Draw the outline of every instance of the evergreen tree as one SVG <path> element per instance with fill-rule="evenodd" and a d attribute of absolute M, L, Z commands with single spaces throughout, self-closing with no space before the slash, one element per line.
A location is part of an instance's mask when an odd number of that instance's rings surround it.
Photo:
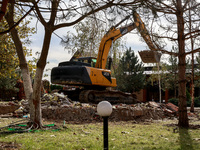
<path fill-rule="evenodd" d="M 145 76 L 143 73 L 143 66 L 141 62 L 139 62 L 139 60 L 137 56 L 135 55 L 134 51 L 130 50 L 132 49 L 131 48 L 127 49 L 123 56 L 120 60 L 119 65 L 117 71 L 117 75 L 116 75 L 118 87 L 119 90 L 127 92 L 136 92 L 141 90 L 144 86 L 145 80 Z"/>
<path fill-rule="evenodd" d="M 176 99 L 177 95 L 178 81 L 178 73 L 177 75 L 178 69 L 178 58 L 172 55 L 170 55 L 170 56 L 167 67 L 168 72 L 169 72 L 167 76 L 168 79 L 164 79 L 165 81 L 168 80 L 170 86 L 166 87 L 166 88 L 174 90 L 174 95 Z M 177 52 L 178 50 L 178 48 L 173 46 L 172 48 L 172 52 Z"/>
<path fill-rule="evenodd" d="M 195 58 L 196 63 L 195 66 L 196 66 L 195 69 L 194 74 L 195 78 L 198 78 L 200 75 L 200 70 L 199 72 L 200 66 L 200 52 L 198 53 L 197 54 Z M 194 80 L 194 83 L 195 87 L 198 87 L 196 88 L 200 87 L 200 80 Z"/>

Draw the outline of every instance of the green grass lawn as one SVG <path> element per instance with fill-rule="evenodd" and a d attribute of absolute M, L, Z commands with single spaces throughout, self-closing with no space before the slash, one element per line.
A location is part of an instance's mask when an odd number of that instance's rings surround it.
<path fill-rule="evenodd" d="M 109 122 L 109 149 L 114 150 L 149 150 L 153 149 L 164 150 L 200 150 L 200 129 L 180 129 L 176 130 L 174 126 L 167 126 L 167 124 L 177 123 L 177 121 L 155 121 L 152 123 L 136 123 L 129 121 L 131 122 Z M 65 124 L 66 128 L 62 128 L 62 122 L 58 122 L 57 125 L 61 127 L 59 131 L 52 131 L 52 130 L 24 133 L 6 134 L 0 135 L 0 142 L 12 142 L 17 143 L 21 145 L 20 149 L 29 150 L 41 149 L 42 150 L 52 150 L 56 149 L 61 150 L 103 150 L 103 126 L 102 122 L 86 124 Z M 2 127 L 9 124 L 14 119 L 0 119 L 0 127 Z M 44 124 L 49 124 L 53 122 L 44 122 Z M 200 122 L 196 122 L 198 125 Z"/>

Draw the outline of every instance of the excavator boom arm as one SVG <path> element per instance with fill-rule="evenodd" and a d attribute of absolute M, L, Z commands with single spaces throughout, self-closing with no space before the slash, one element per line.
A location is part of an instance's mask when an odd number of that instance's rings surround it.
<path fill-rule="evenodd" d="M 144 23 L 139 15 L 135 10 L 133 13 L 133 15 L 134 21 L 137 28 L 140 34 L 148 46 L 151 50 L 156 51 L 159 49 L 157 45 L 156 47 L 155 45 L 152 41 L 148 31 L 146 28 Z"/>
<path fill-rule="evenodd" d="M 154 51 L 158 51 L 159 50 L 158 46 L 153 43 L 150 36 L 148 31 L 146 28 L 144 23 L 139 15 L 135 10 L 133 13 L 134 21 L 135 22 L 124 27 L 122 27 L 118 29 L 116 29 L 116 26 L 111 28 L 106 35 L 102 38 L 99 49 L 96 66 L 94 67 L 98 68 L 105 69 L 106 64 L 107 60 L 107 57 L 113 42 L 127 33 L 131 31 L 136 28 L 137 28 L 140 34 L 150 49 Z M 124 20 L 120 22 L 120 23 L 124 21 L 125 19 Z M 118 23 L 117 26 L 119 25 Z M 126 18 L 127 20 L 127 17 Z"/>
<path fill-rule="evenodd" d="M 114 27 L 110 29 L 106 35 L 105 34 L 101 41 L 98 54 L 96 66 L 94 67 L 98 68 L 105 69 L 106 64 L 108 55 L 109 52 L 113 42 L 124 35 L 136 28 L 135 24 L 133 23 L 130 24 L 124 27 L 122 27 L 118 29 L 117 29 Z"/>

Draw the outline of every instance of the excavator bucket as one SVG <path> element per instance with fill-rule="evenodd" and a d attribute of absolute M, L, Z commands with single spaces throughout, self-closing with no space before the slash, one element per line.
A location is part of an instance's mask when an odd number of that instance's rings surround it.
<path fill-rule="evenodd" d="M 145 51 L 140 51 L 139 54 L 141 58 L 144 63 L 159 63 L 160 61 L 161 56 L 162 54 L 156 51 L 148 50 L 143 50 Z"/>

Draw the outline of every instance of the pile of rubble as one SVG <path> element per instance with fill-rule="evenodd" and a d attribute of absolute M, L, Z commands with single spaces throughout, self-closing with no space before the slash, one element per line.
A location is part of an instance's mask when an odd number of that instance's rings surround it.
<path fill-rule="evenodd" d="M 100 119 L 99 115 L 97 113 L 97 109 L 96 111 L 97 105 L 95 104 L 89 104 L 76 102 L 72 102 L 68 97 L 62 94 L 55 93 L 53 94 L 47 94 L 43 96 L 42 101 L 42 112 L 43 118 L 52 119 L 58 119 L 68 121 L 96 121 Z M 122 121 L 135 120 L 154 119 L 152 120 L 158 119 L 162 119 L 168 117 L 175 117 L 177 116 L 178 108 L 174 105 L 170 103 L 166 104 L 161 104 L 154 102 L 148 102 L 146 103 L 141 103 L 129 105 L 127 104 L 123 104 L 113 105 L 113 111 L 110 117 L 110 120 L 117 121 Z"/>
<path fill-rule="evenodd" d="M 41 99 L 42 117 L 48 119 L 56 119 L 68 121 L 96 121 L 100 120 L 101 117 L 97 114 L 97 109 L 96 111 L 97 105 L 95 104 L 90 104 L 75 102 L 71 101 L 66 95 L 57 93 L 52 93 L 54 94 L 47 94 L 43 95 Z M 115 121 L 120 121 L 137 120 L 154 119 L 152 120 L 162 119 L 168 117 L 175 117 L 177 116 L 178 108 L 174 105 L 170 103 L 166 104 L 161 104 L 154 102 L 146 102 L 148 103 L 128 104 L 118 104 L 113 105 L 113 111 L 109 119 Z M 15 116 L 22 116 L 28 113 L 28 102 L 24 100 L 23 100 L 15 111 L 15 113 L 13 110 Z"/>
<path fill-rule="evenodd" d="M 168 117 L 176 117 L 176 112 L 171 109 L 171 110 L 166 107 L 162 106 L 166 104 L 163 104 L 160 106 L 161 105 L 154 102 L 150 102 L 146 103 L 142 103 L 138 104 L 130 105 L 125 104 L 113 105 L 113 111 L 109 119 L 113 121 L 118 121 L 139 120 L 144 120 L 149 119 L 153 120 L 162 119 Z M 80 102 L 77 106 L 77 104 L 65 107 L 46 107 L 42 109 L 43 118 L 52 119 L 61 119 L 67 121 L 96 121 L 100 119 L 100 118 L 97 113 L 96 109 L 96 105 L 92 104 L 80 104 Z"/>
<path fill-rule="evenodd" d="M 15 111 L 20 108 L 20 105 L 17 104 L 12 102 L 0 102 L 0 114 L 4 114 L 11 113 Z"/>

